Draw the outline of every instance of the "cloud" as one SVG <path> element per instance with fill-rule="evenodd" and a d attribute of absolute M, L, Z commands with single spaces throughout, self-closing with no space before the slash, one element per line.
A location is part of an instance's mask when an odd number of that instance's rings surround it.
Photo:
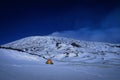
<path fill-rule="evenodd" d="M 112 12 L 107 16 L 106 17 L 101 23 L 100 27 L 101 26 L 102 27 L 96 28 L 92 29 L 94 28 L 90 26 L 87 26 L 83 28 L 81 28 L 77 30 L 71 30 L 67 31 L 55 32 L 49 35 L 54 36 L 65 37 L 77 39 L 81 40 L 92 41 L 108 42 L 115 43 L 120 43 L 120 8 L 117 9 Z"/>
<path fill-rule="evenodd" d="M 81 40 L 92 41 L 96 41 L 107 42 L 111 42 L 116 43 L 120 42 L 120 35 L 119 37 L 120 31 L 119 32 L 120 28 L 116 27 L 116 28 L 102 29 L 98 29 L 92 30 L 89 28 L 84 28 L 77 30 L 73 31 L 69 31 L 55 32 L 50 35 L 52 36 L 65 37 L 77 39 Z"/>

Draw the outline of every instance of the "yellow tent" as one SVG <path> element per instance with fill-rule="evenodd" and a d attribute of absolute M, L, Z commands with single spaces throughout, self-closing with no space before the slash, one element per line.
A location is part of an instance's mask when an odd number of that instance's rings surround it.
<path fill-rule="evenodd" d="M 50 59 L 49 58 L 46 62 L 46 64 L 53 64 L 52 60 Z"/>

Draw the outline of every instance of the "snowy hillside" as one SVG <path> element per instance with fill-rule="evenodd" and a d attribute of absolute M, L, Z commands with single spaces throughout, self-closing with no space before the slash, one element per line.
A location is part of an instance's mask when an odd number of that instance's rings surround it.
<path fill-rule="evenodd" d="M 0 46 L 0 80 L 120 80 L 120 46 L 119 44 L 115 44 L 96 42 L 90 42 L 82 41 L 71 39 L 58 37 L 42 36 L 32 36 L 34 37 L 29 37 L 25 38 Z M 45 64 L 48 58 L 52 58 L 54 65 L 49 65 Z"/>
<path fill-rule="evenodd" d="M 59 37 L 43 36 L 31 36 L 33 37 L 29 37 L 18 40 L 4 45 L 1 45 L 0 47 L 5 49 L 9 49 L 16 50 L 21 52 L 25 52 L 34 55 L 36 55 L 45 59 L 51 58 L 56 61 L 72 62 L 77 63 L 90 63 L 107 64 L 115 64 L 120 65 L 120 44 L 112 44 L 108 43 L 94 42 L 81 41 L 72 39 Z"/>
<path fill-rule="evenodd" d="M 47 65 L 45 64 L 46 60 L 40 57 L 28 54 L 28 53 L 16 51 L 14 50 L 4 49 L 0 49 L 0 80 L 120 80 L 120 66 L 114 66 L 102 64 L 102 66 L 98 65 L 88 64 L 76 64 L 64 62 L 60 62 L 54 61 L 54 65 Z"/>

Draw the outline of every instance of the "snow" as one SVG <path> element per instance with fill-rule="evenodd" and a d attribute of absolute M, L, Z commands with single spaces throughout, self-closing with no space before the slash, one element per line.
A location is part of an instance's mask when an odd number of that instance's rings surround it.
<path fill-rule="evenodd" d="M 98 42 L 94 42 L 82 41 L 66 38 L 61 37 L 41 36 L 33 36 L 31 37 L 27 37 L 10 43 L 6 44 L 0 46 L 0 80 L 39 80 L 37 79 L 44 80 L 49 80 L 47 79 L 54 80 L 120 80 L 120 44 L 115 44 Z M 49 59 L 49 58 L 53 60 L 54 65 L 49 65 L 45 64 L 47 59 Z"/>
<path fill-rule="evenodd" d="M 116 65 L 120 64 L 120 44 L 114 44 L 98 42 L 95 42 L 81 41 L 68 38 L 59 37 L 43 36 L 30 36 L 32 37 L 27 37 L 10 43 L 2 45 L 0 46 L 3 47 L 13 49 L 17 49 L 23 51 L 27 53 L 31 53 L 37 55 L 35 54 L 45 57 L 47 60 L 47 58 L 51 58 L 55 60 L 64 61 L 62 60 L 66 61 L 75 62 L 73 61 L 82 62 L 90 63 L 107 64 L 112 64 Z"/>
<path fill-rule="evenodd" d="M 78 62 L 70 63 L 72 62 L 57 61 L 53 60 L 54 64 L 52 65 L 45 64 L 46 60 L 40 57 L 23 52 L 21 52 L 13 50 L 4 49 L 0 49 L 0 80 L 49 80 L 47 79 L 52 80 L 120 80 L 120 65 L 112 66 L 114 65 L 96 64 L 88 64 Z M 71 58 L 73 57 L 68 57 Z"/>

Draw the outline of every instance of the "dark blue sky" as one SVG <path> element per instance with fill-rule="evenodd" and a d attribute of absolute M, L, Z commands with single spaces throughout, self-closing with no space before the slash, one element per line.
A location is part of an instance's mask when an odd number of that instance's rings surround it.
<path fill-rule="evenodd" d="M 82 31 L 79 29 L 88 28 L 89 28 L 90 31 L 101 30 L 101 33 L 105 28 L 106 32 L 109 28 L 104 25 L 101 26 L 101 23 L 104 24 L 108 23 L 105 21 L 107 23 L 104 23 L 104 21 L 109 14 L 118 8 L 119 9 L 120 2 L 116 0 L 112 0 L 110 1 L 106 0 L 100 1 L 102 0 L 69 0 L 71 1 L 63 0 L 56 0 L 30 1 L 19 1 L 15 0 L 17 1 L 10 1 L 0 2 L 0 44 L 8 43 L 9 42 L 22 38 L 30 36 L 44 35 L 48 35 L 53 33 L 55 32 L 70 31 Z M 90 40 L 97 41 L 105 41 L 119 43 L 120 41 L 118 36 L 118 38 L 114 37 L 117 39 L 109 40 L 102 40 L 92 39 Z M 85 37 L 84 39 L 82 35 L 80 39 L 87 40 Z M 114 26 L 116 30 L 117 27 L 119 30 L 119 26 Z M 91 34 L 99 34 L 96 32 L 94 33 Z M 76 33 L 77 35 L 82 33 Z M 86 37 L 91 35 L 85 35 Z M 118 24 L 120 19 L 118 19 Z M 119 14 L 117 17 L 120 16 Z M 87 29 L 86 29 L 87 31 L 89 30 Z M 113 35 L 114 36 L 117 34 Z M 116 40 L 118 41 L 113 41 Z"/>

